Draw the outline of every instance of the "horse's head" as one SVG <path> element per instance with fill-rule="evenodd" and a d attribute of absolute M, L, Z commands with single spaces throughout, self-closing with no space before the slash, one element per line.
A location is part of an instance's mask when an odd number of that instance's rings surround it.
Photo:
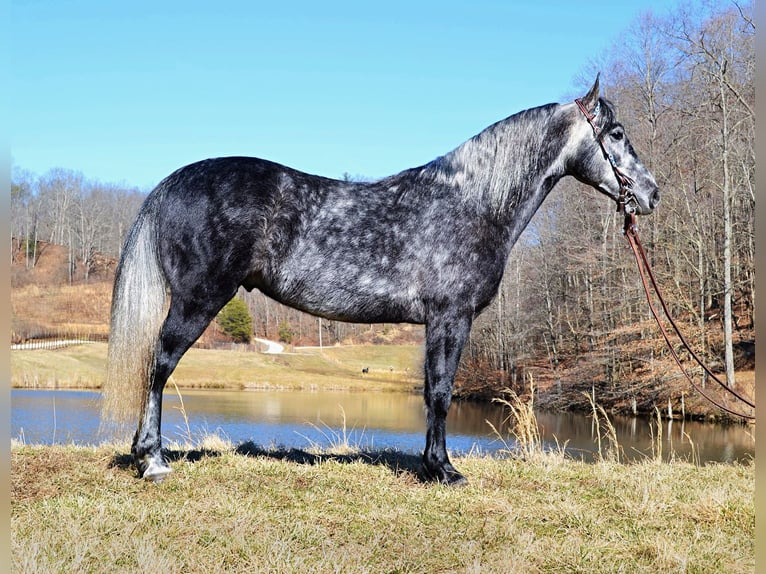
<path fill-rule="evenodd" d="M 572 133 L 577 142 L 570 166 L 569 173 L 581 181 L 595 188 L 616 201 L 620 211 L 645 215 L 651 213 L 660 200 L 660 192 L 653 176 L 638 157 L 630 143 L 623 127 L 616 118 L 612 105 L 606 100 L 599 97 L 599 81 L 597 77 L 593 86 L 583 98 L 576 100 L 575 115 L 575 127 Z"/>

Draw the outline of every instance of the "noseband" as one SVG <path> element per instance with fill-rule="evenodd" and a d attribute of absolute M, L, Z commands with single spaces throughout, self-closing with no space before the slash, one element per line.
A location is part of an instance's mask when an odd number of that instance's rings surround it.
<path fill-rule="evenodd" d="M 591 127 L 605 157 L 609 162 L 616 177 L 619 184 L 619 194 L 617 200 L 617 211 L 628 215 L 633 214 L 637 211 L 638 202 L 633 193 L 629 191 L 635 181 L 620 171 L 612 154 L 608 152 L 603 142 L 601 131 L 596 124 L 595 121 L 600 109 L 600 101 L 596 106 L 593 114 L 590 113 L 579 98 L 574 101 L 584 115 Z"/>

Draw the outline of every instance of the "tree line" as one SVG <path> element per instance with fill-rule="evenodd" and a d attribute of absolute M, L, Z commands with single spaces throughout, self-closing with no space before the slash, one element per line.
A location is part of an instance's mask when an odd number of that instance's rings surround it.
<path fill-rule="evenodd" d="M 754 325 L 755 186 L 754 115 L 755 28 L 752 3 L 702 2 L 684 5 L 664 17 L 646 13 L 621 35 L 612 49 L 585 67 L 571 99 L 585 90 L 600 70 L 603 94 L 614 103 L 639 156 L 656 177 L 663 199 L 653 215 L 639 219 L 640 233 L 673 314 L 679 317 L 705 356 L 720 361 L 730 384 L 734 384 L 734 346 L 739 332 L 752 332 Z M 513 386 L 531 364 L 542 364 L 556 379 L 565 366 L 575 364 L 586 354 L 598 357 L 598 377 L 614 382 L 642 365 L 649 369 L 661 348 L 651 342 L 656 338 L 633 262 L 622 235 L 622 219 L 604 197 L 568 177 L 552 192 L 512 252 L 497 298 L 476 322 L 462 363 L 476 373 L 494 372 L 504 385 Z M 68 246 L 71 263 L 70 281 L 78 264 L 86 281 L 95 253 L 118 257 L 125 236 L 145 195 L 136 189 L 90 181 L 77 172 L 55 169 L 40 177 L 19 170 L 13 173 L 11 204 L 12 233 L 18 240 L 15 255 L 34 267 L 38 242 L 42 240 Z M 377 328 L 319 320 L 282 306 L 257 293 L 244 294 L 258 335 L 327 344 L 363 335 Z"/>
<path fill-rule="evenodd" d="M 46 242 L 67 247 L 69 262 L 66 280 L 73 282 L 77 273 L 87 281 L 98 255 L 119 257 L 125 237 L 146 195 L 138 189 L 89 180 L 80 172 L 56 167 L 40 177 L 23 170 L 14 170 L 11 185 L 11 233 L 16 240 L 12 244 L 12 261 L 22 259 L 27 269 L 33 268 L 39 259 L 41 243 Z"/>

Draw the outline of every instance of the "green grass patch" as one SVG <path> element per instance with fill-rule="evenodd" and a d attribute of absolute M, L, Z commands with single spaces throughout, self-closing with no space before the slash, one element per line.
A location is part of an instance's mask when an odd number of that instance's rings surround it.
<path fill-rule="evenodd" d="M 406 391 L 422 384 L 422 347 L 412 345 L 362 345 L 308 350 L 304 352 L 273 355 L 237 350 L 213 350 L 192 348 L 183 357 L 173 375 L 173 379 L 180 388 L 217 388 L 310 389 L 379 390 Z M 107 345 L 103 343 L 91 343 L 53 350 L 11 351 L 11 385 L 20 388 L 99 388 L 105 381 Z M 361 372 L 367 366 L 369 373 Z"/>
<path fill-rule="evenodd" d="M 106 355 L 107 345 L 103 343 L 89 343 L 51 350 L 15 350 L 10 352 L 11 380 L 12 387 L 25 388 L 100 388 L 106 377 Z"/>
<path fill-rule="evenodd" d="M 554 456 L 527 461 L 471 457 L 454 460 L 471 482 L 459 489 L 423 484 L 416 479 L 417 458 L 397 453 L 359 453 L 343 456 L 262 450 L 220 441 L 194 447 L 173 447 L 170 452 L 174 473 L 161 485 L 139 481 L 129 463 L 128 446 L 73 447 L 12 446 L 11 453 L 11 570 L 21 572 L 413 572 L 556 572 L 754 572 L 754 464 L 695 466 L 687 463 L 586 464 Z"/>

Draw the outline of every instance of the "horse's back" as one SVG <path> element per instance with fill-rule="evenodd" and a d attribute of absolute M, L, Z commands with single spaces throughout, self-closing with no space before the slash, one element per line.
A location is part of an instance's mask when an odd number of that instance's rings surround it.
<path fill-rule="evenodd" d="M 286 209 L 294 205 L 298 209 L 305 208 L 304 201 L 310 199 L 319 200 L 317 195 L 343 182 L 301 172 L 275 162 L 255 157 L 223 157 L 203 160 L 180 168 L 160 183 L 156 191 L 163 193 L 166 207 L 191 209 L 201 208 L 224 215 L 228 213 L 236 214 L 238 210 L 265 210 L 275 206 Z"/>

